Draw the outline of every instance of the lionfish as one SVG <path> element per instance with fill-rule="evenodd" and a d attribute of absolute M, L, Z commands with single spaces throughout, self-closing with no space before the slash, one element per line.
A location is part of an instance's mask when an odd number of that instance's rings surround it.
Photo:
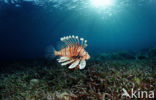
<path fill-rule="evenodd" d="M 76 36 L 72 35 L 72 36 L 61 37 L 60 39 L 63 43 L 63 47 L 62 49 L 58 51 L 54 50 L 54 55 L 56 56 L 60 56 L 60 58 L 56 60 L 60 63 L 61 63 L 62 66 L 69 65 L 69 67 L 67 68 L 72 69 L 84 69 L 86 65 L 86 59 L 87 61 L 90 57 L 88 53 L 89 52 L 86 52 L 84 48 L 87 47 L 87 40 L 84 40 L 84 38 L 80 38 L 79 40 L 78 36 Z"/>

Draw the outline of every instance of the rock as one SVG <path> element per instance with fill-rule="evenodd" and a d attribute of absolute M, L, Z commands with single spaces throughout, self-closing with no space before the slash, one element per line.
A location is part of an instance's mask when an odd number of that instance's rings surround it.
<path fill-rule="evenodd" d="M 147 53 L 149 52 L 143 52 L 141 51 L 137 53 L 136 58 L 138 60 L 143 60 L 148 58 L 148 54 Z"/>
<path fill-rule="evenodd" d="M 70 92 L 70 93 L 65 92 L 61 93 L 56 92 L 56 98 L 59 100 L 78 100 L 78 97 L 74 94 Z"/>
<path fill-rule="evenodd" d="M 30 81 L 30 85 L 33 86 L 39 85 L 40 82 L 39 79 L 31 79 Z"/>
<path fill-rule="evenodd" d="M 156 58 L 156 47 L 151 49 L 150 49 L 148 53 L 149 58 Z"/>
<path fill-rule="evenodd" d="M 147 58 L 145 55 L 141 55 L 137 57 L 137 59 L 142 60 Z"/>
<path fill-rule="evenodd" d="M 136 58 L 134 53 L 132 52 L 126 52 L 122 51 L 124 52 L 118 52 L 118 55 L 123 59 L 135 59 Z"/>
<path fill-rule="evenodd" d="M 124 52 L 114 52 L 102 53 L 95 57 L 95 61 L 96 60 L 100 62 L 104 61 L 105 60 L 118 60 L 131 59 L 136 59 L 135 54 L 134 53 L 126 52 L 122 51 Z"/>

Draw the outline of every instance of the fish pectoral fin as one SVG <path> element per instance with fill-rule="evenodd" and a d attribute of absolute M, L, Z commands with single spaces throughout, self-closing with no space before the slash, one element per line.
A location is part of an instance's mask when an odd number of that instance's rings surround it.
<path fill-rule="evenodd" d="M 79 64 L 80 60 L 76 60 L 75 62 L 71 64 L 68 68 L 71 69 L 75 68 L 78 64 Z"/>
<path fill-rule="evenodd" d="M 81 60 L 79 65 L 79 69 L 84 69 L 86 65 L 86 61 L 85 60 Z"/>
<path fill-rule="evenodd" d="M 70 58 L 66 57 L 60 57 L 60 59 L 57 59 L 59 63 L 64 62 L 70 60 Z"/>
<path fill-rule="evenodd" d="M 75 60 L 71 60 L 66 62 L 65 62 L 60 65 L 64 66 L 73 62 Z"/>

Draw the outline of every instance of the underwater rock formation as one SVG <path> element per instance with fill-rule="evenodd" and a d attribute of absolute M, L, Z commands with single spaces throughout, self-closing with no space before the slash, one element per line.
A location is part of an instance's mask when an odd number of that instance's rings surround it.
<path fill-rule="evenodd" d="M 140 50 L 140 51 L 136 53 L 136 58 L 137 60 L 141 60 L 148 59 L 148 53 L 149 49 L 144 49 Z"/>
<path fill-rule="evenodd" d="M 149 58 L 156 58 L 156 46 L 155 48 L 149 49 L 149 50 L 148 54 Z"/>
<path fill-rule="evenodd" d="M 132 59 L 136 59 L 135 54 L 130 52 L 112 52 L 108 53 L 103 53 L 96 56 L 95 57 L 94 59 L 98 61 L 111 60 L 127 60 L 125 59 L 129 60 Z"/>
<path fill-rule="evenodd" d="M 124 51 L 120 52 L 111 52 L 103 53 L 99 54 L 94 57 L 93 61 L 100 62 L 102 62 L 106 60 L 140 60 L 151 59 L 155 59 L 156 57 L 156 47 L 154 48 L 149 48 L 143 49 L 137 52 L 128 52 Z"/>

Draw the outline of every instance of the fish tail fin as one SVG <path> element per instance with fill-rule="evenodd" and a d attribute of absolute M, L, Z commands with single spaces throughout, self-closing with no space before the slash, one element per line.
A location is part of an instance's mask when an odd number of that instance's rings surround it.
<path fill-rule="evenodd" d="M 54 59 L 57 53 L 57 50 L 56 52 L 55 48 L 51 45 L 47 47 L 45 53 L 45 58 L 48 59 Z"/>

